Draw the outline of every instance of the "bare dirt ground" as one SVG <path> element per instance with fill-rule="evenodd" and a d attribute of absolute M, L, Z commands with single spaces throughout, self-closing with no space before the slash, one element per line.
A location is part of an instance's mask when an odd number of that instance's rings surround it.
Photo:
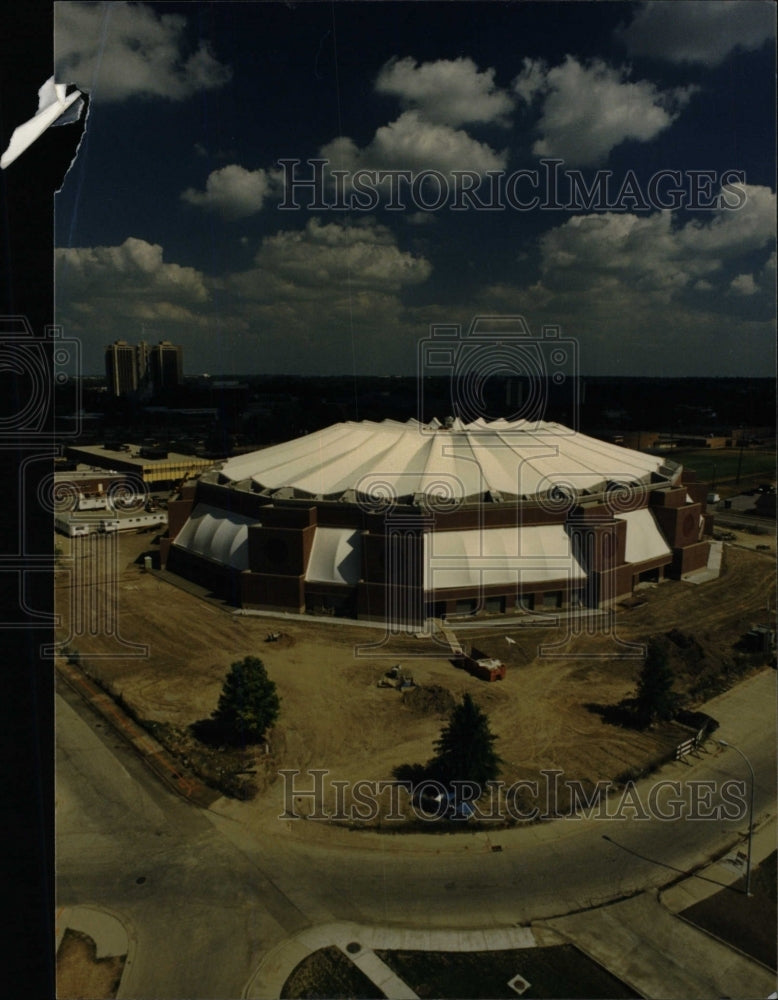
<path fill-rule="evenodd" d="M 107 1000 L 116 996 L 124 965 L 125 956 L 114 956 L 96 959 L 94 941 L 83 933 L 67 929 L 64 934 L 56 957 L 56 979 L 58 1000 L 90 1000 L 90 998 L 101 998 Z"/>
<path fill-rule="evenodd" d="M 640 733 L 606 724 L 587 704 L 613 704 L 633 692 L 642 659 L 613 657 L 619 651 L 613 635 L 582 635 L 566 643 L 567 658 L 539 655 L 539 645 L 565 640 L 565 629 L 531 628 L 501 623 L 465 632 L 454 623 L 453 630 L 488 655 L 499 656 L 509 666 L 506 679 L 491 685 L 453 667 L 444 650 L 426 638 L 394 637 L 390 644 L 357 652 L 357 647 L 380 641 L 381 632 L 336 621 L 323 623 L 237 615 L 219 601 L 202 599 L 142 570 L 137 557 L 151 549 L 149 535 L 121 538 L 118 563 L 118 630 L 124 640 L 149 644 L 148 656 L 123 656 L 113 635 L 74 634 L 68 641 L 90 673 L 109 684 L 140 717 L 183 727 L 209 716 L 215 707 L 229 664 L 251 653 L 262 657 L 282 699 L 280 718 L 270 737 L 274 768 L 329 768 L 332 779 L 387 779 L 398 764 L 428 761 L 446 716 L 440 713 L 418 714 L 405 705 L 400 691 L 376 687 L 377 680 L 396 662 L 413 673 L 416 684 L 443 686 L 457 699 L 467 690 L 489 715 L 492 730 L 498 735 L 505 782 L 536 776 L 540 768 L 560 768 L 568 778 L 595 782 L 644 768 L 685 737 L 675 725 Z M 639 591 L 637 606 L 616 611 L 616 636 L 625 642 L 640 642 L 675 628 L 699 640 L 702 659 L 728 658 L 734 644 L 755 622 L 769 621 L 775 604 L 774 560 L 768 555 L 725 544 L 722 577 L 700 586 L 672 581 Z M 57 605 L 63 620 L 62 639 L 68 638 L 68 622 L 107 590 L 98 572 L 93 582 L 80 589 L 65 569 L 57 575 Z M 678 678 L 681 689 L 690 689 L 693 671 Z M 270 631 L 283 632 L 282 642 L 264 642 Z"/>

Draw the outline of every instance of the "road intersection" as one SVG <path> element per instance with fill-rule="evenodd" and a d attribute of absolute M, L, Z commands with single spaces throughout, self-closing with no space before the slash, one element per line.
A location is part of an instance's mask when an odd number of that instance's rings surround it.
<path fill-rule="evenodd" d="M 118 995 L 136 997 L 239 997 L 269 951 L 308 928 L 345 920 L 355 925 L 395 927 L 418 933 L 420 943 L 431 929 L 498 929 L 579 914 L 682 879 L 738 841 L 747 830 L 747 820 L 560 820 L 511 829 L 444 835 L 359 833 L 311 822 L 278 820 L 282 804 L 270 795 L 263 816 L 234 801 L 219 799 L 207 811 L 193 806 L 164 788 L 131 750 L 75 693 L 63 687 L 58 698 L 57 815 L 58 906 L 102 906 L 122 919 L 133 945 Z M 775 672 L 766 670 L 721 696 L 706 708 L 722 723 L 719 734 L 748 753 L 756 771 L 755 817 L 762 828 L 775 816 Z M 690 765 L 678 761 L 637 786 L 644 790 L 658 778 L 710 780 L 716 784 L 744 776 L 739 758 L 718 747 Z"/>

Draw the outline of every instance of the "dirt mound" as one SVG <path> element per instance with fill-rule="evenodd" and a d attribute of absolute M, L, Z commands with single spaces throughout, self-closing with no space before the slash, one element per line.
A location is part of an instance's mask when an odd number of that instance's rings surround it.
<path fill-rule="evenodd" d="M 422 685 L 406 690 L 403 694 L 403 704 L 416 715 L 448 715 L 454 709 L 456 702 L 454 697 L 448 689 L 440 685 Z"/>
<path fill-rule="evenodd" d="M 723 635 L 718 631 L 704 630 L 694 634 L 676 628 L 665 633 L 661 640 L 676 678 L 676 688 L 693 704 L 726 690 L 731 684 L 754 668 L 764 664 L 764 654 L 742 653 L 732 642 L 732 634 Z"/>
<path fill-rule="evenodd" d="M 710 649 L 706 650 L 697 638 L 678 629 L 673 629 L 665 634 L 665 638 L 669 641 L 667 648 L 671 658 L 677 661 L 676 668 L 681 667 L 684 672 L 694 676 L 698 675 L 704 667 L 706 659 L 710 659 L 712 654 L 716 655 L 716 659 L 720 660 L 721 654 L 720 650 Z"/>
<path fill-rule="evenodd" d="M 183 727 L 148 720 L 142 724 L 178 761 L 210 787 L 229 797 L 245 800 L 253 798 L 259 790 L 266 788 L 273 776 L 273 758 L 264 752 L 265 744 L 243 748 L 213 745 L 198 738 L 196 733 L 205 730 L 210 720 L 202 720 L 193 726 Z"/>
<path fill-rule="evenodd" d="M 272 632 L 268 633 L 264 641 L 270 648 L 289 648 L 295 645 L 295 638 L 286 632 Z"/>

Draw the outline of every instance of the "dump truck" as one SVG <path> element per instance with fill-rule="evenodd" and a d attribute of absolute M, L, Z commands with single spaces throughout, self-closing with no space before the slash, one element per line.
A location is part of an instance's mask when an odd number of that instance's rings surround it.
<path fill-rule="evenodd" d="M 476 677 L 490 682 L 504 679 L 507 669 L 505 664 L 500 659 L 487 657 L 476 659 L 469 655 L 462 656 L 462 666 L 471 674 Z"/>

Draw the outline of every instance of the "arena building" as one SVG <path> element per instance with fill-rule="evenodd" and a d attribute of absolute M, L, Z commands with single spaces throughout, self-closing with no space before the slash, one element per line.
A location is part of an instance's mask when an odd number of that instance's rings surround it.
<path fill-rule="evenodd" d="M 682 576 L 707 564 L 711 521 L 704 508 L 705 493 L 677 463 L 591 438 L 554 422 L 481 420 L 466 424 L 450 419 L 446 423 L 344 422 L 303 437 L 226 461 L 185 488 L 180 499 L 169 504 L 169 532 L 161 547 L 166 568 L 204 585 L 244 608 L 321 613 L 417 625 L 427 619 L 479 613 L 504 614 L 524 610 L 606 606 L 630 593 L 639 581 Z"/>

